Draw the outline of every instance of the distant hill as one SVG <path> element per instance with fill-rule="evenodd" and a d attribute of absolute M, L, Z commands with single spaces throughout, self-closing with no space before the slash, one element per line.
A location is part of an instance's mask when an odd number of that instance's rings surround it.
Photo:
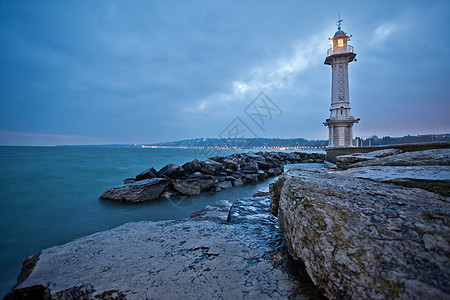
<path fill-rule="evenodd" d="M 197 148 L 237 148 L 250 149 L 254 148 L 258 149 L 265 148 L 322 148 L 326 146 L 328 142 L 327 140 L 308 140 L 301 138 L 288 139 L 270 138 L 239 138 L 231 139 L 209 138 L 196 138 L 198 139 L 193 139 L 169 142 L 142 145 L 149 147 L 174 147 Z"/>
<path fill-rule="evenodd" d="M 328 144 L 328 140 L 309 140 L 302 138 L 280 139 L 282 138 L 239 138 L 231 139 L 209 138 L 195 138 L 195 139 L 147 144 L 120 144 L 98 145 L 66 145 L 58 147 L 105 147 L 128 148 L 218 148 L 231 148 L 254 149 L 278 149 L 282 148 L 295 149 L 324 149 Z M 366 146 L 402 144 L 415 143 L 444 142 L 450 142 L 450 134 L 437 134 L 433 135 L 421 135 L 413 136 L 409 135 L 402 137 L 392 137 L 386 136 L 382 138 L 376 136 L 361 138 L 355 137 L 355 146 L 357 141 L 360 146 Z"/>

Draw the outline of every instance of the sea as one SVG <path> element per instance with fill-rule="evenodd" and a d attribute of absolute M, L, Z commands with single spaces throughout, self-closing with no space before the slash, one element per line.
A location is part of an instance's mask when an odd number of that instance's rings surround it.
<path fill-rule="evenodd" d="M 191 213 L 200 210 L 208 204 L 222 199 L 233 200 L 251 196 L 258 188 L 267 187 L 274 178 L 256 184 L 239 186 L 211 194 L 204 194 L 194 197 L 181 197 L 138 204 L 120 203 L 100 200 L 99 197 L 105 189 L 123 184 L 123 179 L 133 177 L 148 168 L 153 167 L 158 170 L 169 163 L 182 164 L 196 158 L 203 160 L 209 157 L 218 155 L 222 156 L 240 152 L 248 152 L 252 150 L 225 149 L 208 151 L 201 149 L 174 149 L 95 147 L 20 147 L 0 146 L 0 298 L 4 297 L 16 283 L 23 262 L 26 258 L 52 246 L 60 245 L 93 233 L 110 229 L 130 222 L 145 221 L 177 220 L 191 217 Z M 322 163 L 286 165 L 285 169 L 292 167 L 321 168 Z M 303 151 L 307 152 L 322 152 L 320 151 Z"/>

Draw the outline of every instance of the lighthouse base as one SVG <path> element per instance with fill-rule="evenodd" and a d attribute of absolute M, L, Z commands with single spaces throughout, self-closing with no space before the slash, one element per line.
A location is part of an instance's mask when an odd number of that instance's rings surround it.
<path fill-rule="evenodd" d="M 338 123 L 334 123 L 328 122 L 329 132 L 329 142 L 327 148 L 348 147 L 353 147 L 352 138 L 352 128 L 353 124 L 352 122 Z"/>

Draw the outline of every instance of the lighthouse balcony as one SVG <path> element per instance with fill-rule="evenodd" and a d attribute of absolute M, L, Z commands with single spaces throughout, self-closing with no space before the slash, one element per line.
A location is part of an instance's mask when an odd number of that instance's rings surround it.
<path fill-rule="evenodd" d="M 327 51 L 327 56 L 330 56 L 336 54 L 349 53 L 353 53 L 354 49 L 354 47 L 350 45 L 342 45 L 344 46 L 339 46 L 331 48 L 330 47 Z"/>
<path fill-rule="evenodd" d="M 352 116 L 348 116 L 350 117 L 339 118 L 335 117 L 331 117 L 328 119 L 323 123 L 326 126 L 328 126 L 336 124 L 351 124 L 358 123 L 360 119 Z"/>
<path fill-rule="evenodd" d="M 346 46 L 330 48 L 327 52 L 327 56 L 325 60 L 324 64 L 329 65 L 333 65 L 334 62 L 337 58 L 342 57 L 346 57 L 347 62 L 351 62 L 355 59 L 356 55 L 357 54 L 353 52 L 353 47 L 349 45 Z"/>

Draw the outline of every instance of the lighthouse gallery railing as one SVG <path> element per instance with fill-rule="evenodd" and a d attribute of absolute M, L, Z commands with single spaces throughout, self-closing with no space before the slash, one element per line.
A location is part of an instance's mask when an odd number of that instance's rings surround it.
<path fill-rule="evenodd" d="M 329 56 L 335 54 L 346 53 L 350 52 L 352 53 L 354 49 L 354 47 L 350 45 L 338 47 L 336 47 L 334 52 L 332 47 L 327 50 L 327 56 Z"/>

